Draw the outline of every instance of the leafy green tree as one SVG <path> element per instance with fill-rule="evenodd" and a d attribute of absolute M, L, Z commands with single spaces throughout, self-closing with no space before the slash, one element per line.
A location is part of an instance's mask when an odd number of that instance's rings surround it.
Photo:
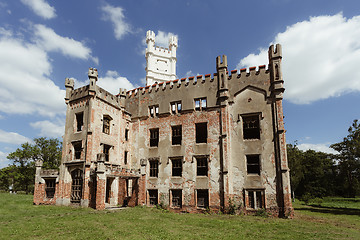
<path fill-rule="evenodd" d="M 25 143 L 21 145 L 21 148 L 16 149 L 16 151 L 9 154 L 7 158 L 13 161 L 13 165 L 12 165 L 5 169 L 2 169 L 2 175 L 7 176 L 9 180 L 5 180 L 6 177 L 1 178 L 3 183 L 3 185 L 7 184 L 9 185 L 10 178 L 14 185 L 14 190 L 17 191 L 21 190 L 27 193 L 31 192 L 33 190 L 33 186 L 35 174 L 35 161 L 39 159 L 43 160 L 43 168 L 49 169 L 53 168 L 57 168 L 60 164 L 61 158 L 61 142 L 57 139 L 35 138 L 33 143 Z"/>
<path fill-rule="evenodd" d="M 354 197 L 360 193 L 360 125 L 358 120 L 354 120 L 352 124 L 348 130 L 348 134 L 343 140 L 343 141 L 329 146 L 340 153 L 336 156 L 339 162 L 339 174 L 344 180 L 342 186 L 344 190 L 344 195 L 348 197 Z"/>
<path fill-rule="evenodd" d="M 291 182 L 290 180 L 292 192 L 292 197 L 294 200 L 295 196 L 295 189 L 297 189 L 299 185 L 299 184 L 304 177 L 304 170 L 303 161 L 304 155 L 303 151 L 299 150 L 297 146 L 297 145 L 296 141 L 295 144 L 287 144 L 287 155 L 290 171 L 290 176 Z"/>

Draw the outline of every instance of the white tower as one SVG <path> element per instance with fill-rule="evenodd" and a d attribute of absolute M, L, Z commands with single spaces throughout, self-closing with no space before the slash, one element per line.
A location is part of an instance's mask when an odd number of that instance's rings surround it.
<path fill-rule="evenodd" d="M 173 36 L 169 36 L 169 49 L 155 46 L 155 34 L 152 30 L 147 31 L 146 39 L 147 47 L 145 55 L 147 63 L 146 68 L 146 85 L 152 85 L 157 82 L 164 82 L 176 79 L 176 63 L 177 37 Z"/>

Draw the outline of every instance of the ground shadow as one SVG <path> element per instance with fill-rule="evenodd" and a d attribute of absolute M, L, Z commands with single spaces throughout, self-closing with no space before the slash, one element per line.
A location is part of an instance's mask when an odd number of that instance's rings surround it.
<path fill-rule="evenodd" d="M 341 208 L 331 207 L 327 207 L 316 205 L 311 205 L 307 207 L 296 207 L 294 208 L 295 210 L 306 211 L 322 213 L 338 215 L 355 215 L 360 216 L 360 209 L 350 208 Z"/>

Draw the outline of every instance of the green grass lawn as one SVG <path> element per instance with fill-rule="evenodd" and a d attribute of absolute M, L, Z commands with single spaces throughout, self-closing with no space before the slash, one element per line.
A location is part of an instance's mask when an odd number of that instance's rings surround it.
<path fill-rule="evenodd" d="M 191 214 L 176 214 L 152 208 L 140 207 L 114 211 L 98 211 L 88 208 L 82 208 L 51 206 L 32 206 L 32 195 L 13 195 L 0 193 L 0 239 L 360 239 L 360 202 L 348 202 L 338 199 L 334 202 L 343 202 L 339 204 L 327 205 L 330 199 L 317 206 L 307 206 L 300 203 L 294 203 L 296 217 L 292 219 L 282 219 L 245 216 Z"/>

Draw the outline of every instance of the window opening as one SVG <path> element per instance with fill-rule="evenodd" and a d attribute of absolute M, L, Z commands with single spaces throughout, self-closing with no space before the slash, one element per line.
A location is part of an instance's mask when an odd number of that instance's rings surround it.
<path fill-rule="evenodd" d="M 197 192 L 197 207 L 204 208 L 210 207 L 209 206 L 209 200 L 208 193 L 208 189 L 198 189 Z"/>
<path fill-rule="evenodd" d="M 252 191 L 248 191 L 248 203 L 247 207 L 249 208 L 256 209 L 263 208 L 265 207 L 264 202 L 264 196 L 265 198 L 264 191 L 262 190 L 250 190 Z"/>
<path fill-rule="evenodd" d="M 106 144 L 103 144 L 103 152 L 105 155 L 105 161 L 108 162 L 109 162 L 110 150 L 111 146 Z"/>
<path fill-rule="evenodd" d="M 151 160 L 149 161 L 150 165 L 150 177 L 158 177 L 158 167 L 159 163 L 158 160 Z"/>
<path fill-rule="evenodd" d="M 196 143 L 206 143 L 207 141 L 208 134 L 207 133 L 207 123 L 205 122 L 203 123 L 198 123 L 194 124 L 196 125 Z"/>
<path fill-rule="evenodd" d="M 259 115 L 254 115 L 256 116 L 243 116 L 243 135 L 244 139 L 260 139 L 260 128 L 259 119 Z"/>
<path fill-rule="evenodd" d="M 127 197 L 131 197 L 132 196 L 133 184 L 133 180 L 131 179 L 127 179 L 126 183 L 127 185 L 126 184 L 127 188 Z"/>
<path fill-rule="evenodd" d="M 208 174 L 208 158 L 206 157 L 198 157 L 196 158 L 197 164 L 197 176 L 207 176 Z"/>
<path fill-rule="evenodd" d="M 126 165 L 128 161 L 128 151 L 125 151 L 124 154 L 124 164 Z"/>
<path fill-rule="evenodd" d="M 125 141 L 129 141 L 128 140 L 129 129 L 125 129 Z"/>
<path fill-rule="evenodd" d="M 156 189 L 151 189 L 153 190 L 148 190 L 149 196 L 149 201 L 150 205 L 157 205 L 158 203 L 158 190 Z"/>
<path fill-rule="evenodd" d="M 250 174 L 255 174 L 260 175 L 260 156 L 258 155 L 246 155 L 247 163 L 247 173 Z"/>
<path fill-rule="evenodd" d="M 150 147 L 158 147 L 159 139 L 159 129 L 157 128 L 155 129 L 150 129 Z"/>
<path fill-rule="evenodd" d="M 207 106 L 207 102 L 206 98 L 197 98 L 199 99 L 194 99 L 195 103 L 195 110 L 199 111 L 201 110 L 205 110 Z"/>
<path fill-rule="evenodd" d="M 172 199 L 172 203 L 171 201 L 172 205 L 170 206 L 174 207 L 178 207 L 181 208 L 182 206 L 182 191 L 183 190 L 179 189 L 174 190 L 176 189 L 172 190 L 171 189 Z"/>
<path fill-rule="evenodd" d="M 57 179 L 45 179 L 45 187 L 46 197 L 49 198 L 53 198 L 55 194 L 55 188 L 56 184 L 55 180 Z"/>
<path fill-rule="evenodd" d="M 179 102 L 174 102 L 170 103 L 171 107 L 171 113 L 174 114 L 180 113 L 182 109 L 181 101 L 177 101 Z"/>
<path fill-rule="evenodd" d="M 182 126 L 180 125 L 178 126 L 172 126 L 172 145 L 181 145 L 182 139 Z"/>
<path fill-rule="evenodd" d="M 155 106 L 149 106 L 149 111 L 150 117 L 154 117 L 159 115 L 159 106 L 157 105 L 153 105 Z"/>
<path fill-rule="evenodd" d="M 82 131 L 83 125 L 84 125 L 83 118 L 83 112 L 79 112 L 81 113 L 76 113 L 76 130 L 77 132 Z"/>
<path fill-rule="evenodd" d="M 108 116 L 104 116 L 103 119 L 103 133 L 108 134 L 110 134 L 110 124 L 111 118 Z"/>
<path fill-rule="evenodd" d="M 74 158 L 75 160 L 79 160 L 81 159 L 82 147 L 82 142 L 80 141 L 75 142 L 71 143 L 73 144 L 74 152 Z"/>
<path fill-rule="evenodd" d="M 171 160 L 172 162 L 172 176 L 182 176 L 182 158 L 175 158 Z"/>

